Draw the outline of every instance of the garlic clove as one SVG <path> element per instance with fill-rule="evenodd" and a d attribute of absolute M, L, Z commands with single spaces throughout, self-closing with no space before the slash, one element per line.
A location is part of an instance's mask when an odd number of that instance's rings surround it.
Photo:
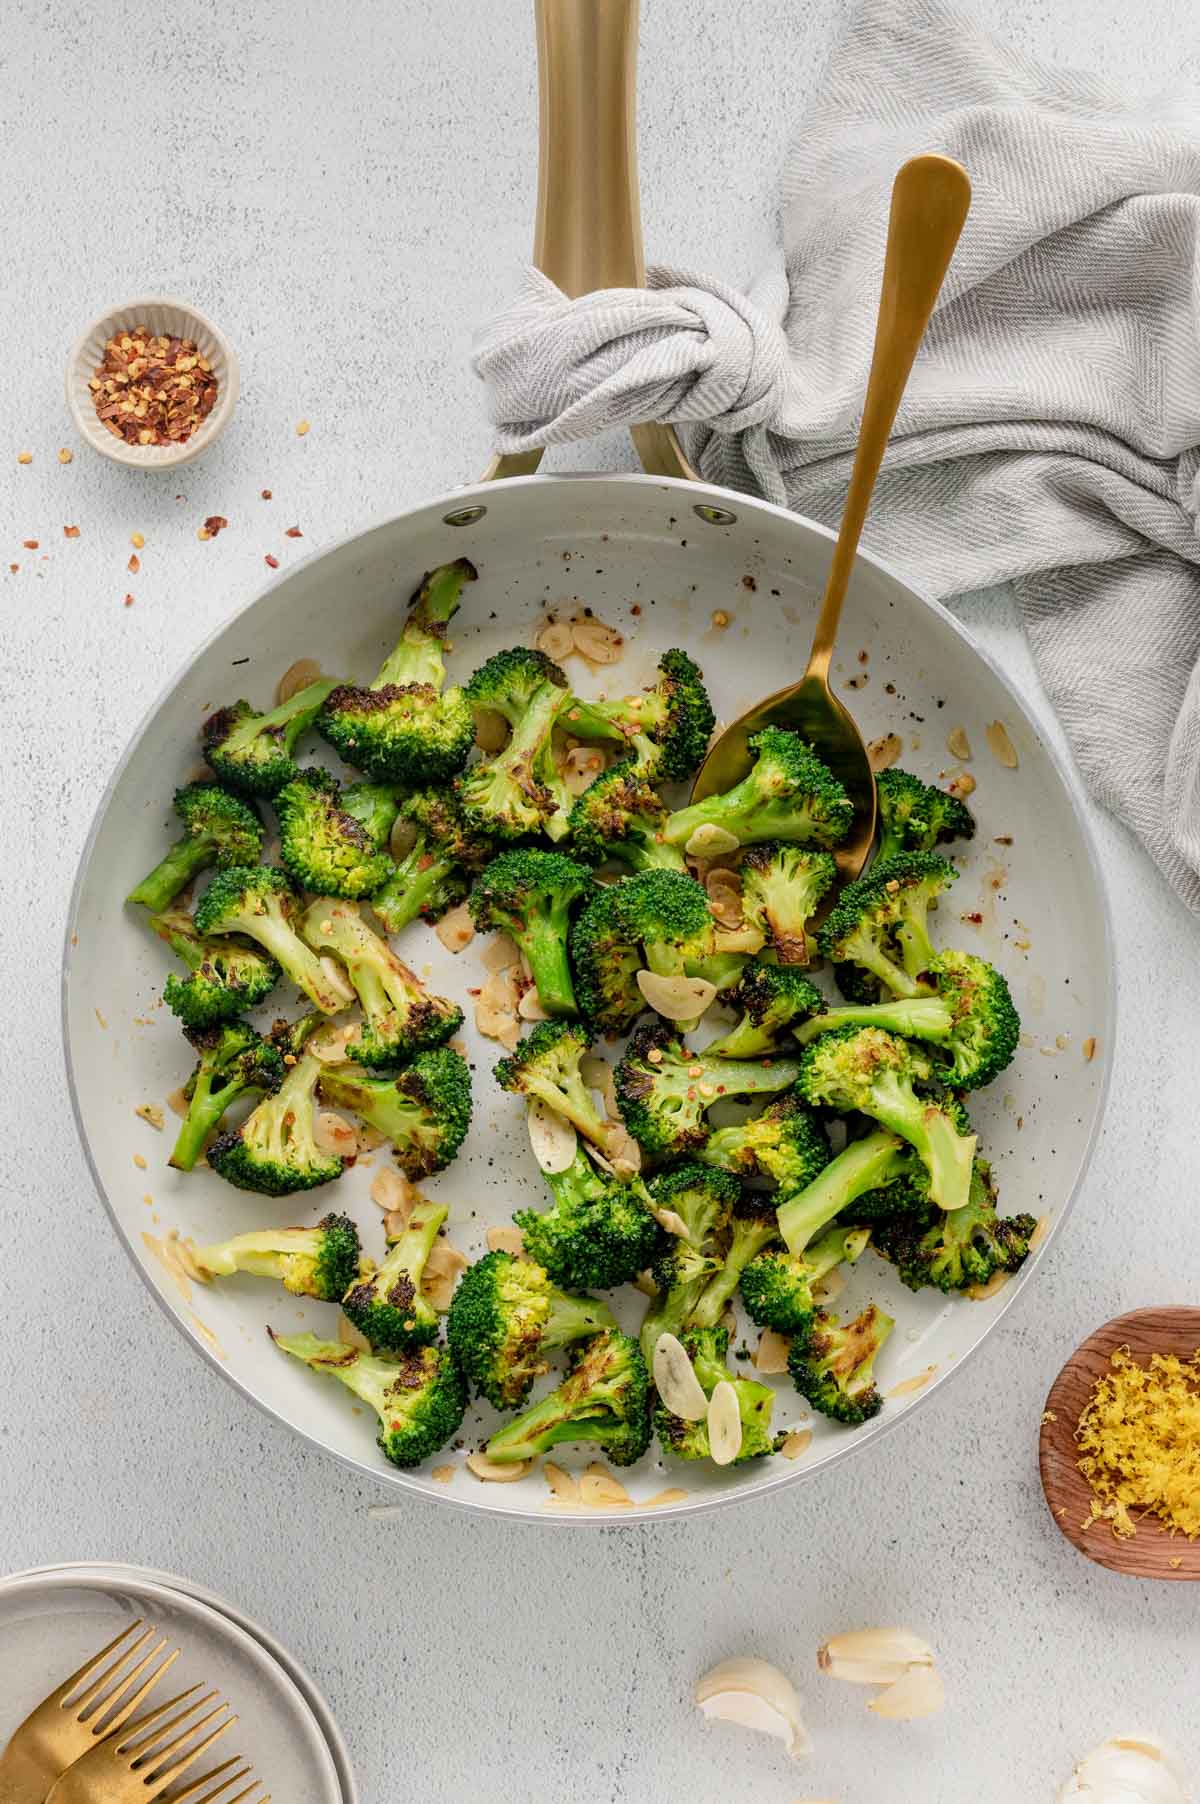
<path fill-rule="evenodd" d="M 743 1434 L 737 1391 L 729 1380 L 720 1380 L 714 1388 L 708 1403 L 707 1417 L 710 1457 L 717 1466 L 728 1466 L 736 1459 L 741 1449 Z"/>
<path fill-rule="evenodd" d="M 945 1688 L 941 1675 L 935 1666 L 926 1664 L 913 1664 L 904 1674 L 868 1703 L 868 1709 L 880 1717 L 892 1720 L 911 1720 L 938 1714 L 945 1706 Z"/>
<path fill-rule="evenodd" d="M 761 1658 L 747 1656 L 724 1661 L 699 1680 L 695 1692 L 696 1704 L 707 1718 L 728 1721 L 775 1737 L 784 1743 L 790 1758 L 798 1759 L 810 1751 L 810 1742 L 802 1722 L 800 1700 L 792 1684 L 780 1670 Z"/>
<path fill-rule="evenodd" d="M 659 1336 L 654 1349 L 652 1364 L 654 1382 L 664 1406 L 673 1414 L 687 1421 L 702 1421 L 708 1413 L 709 1402 L 683 1345 L 674 1334 L 664 1333 Z"/>
<path fill-rule="evenodd" d="M 819 1668 L 831 1677 L 852 1683 L 890 1685 L 903 1676 L 912 1665 L 934 1666 L 934 1652 L 925 1641 L 904 1628 L 875 1628 L 849 1632 L 833 1637 L 819 1648 L 817 1658 Z"/>
<path fill-rule="evenodd" d="M 739 848 L 740 841 L 734 834 L 714 824 L 707 824 L 696 829 L 687 841 L 684 850 L 690 856 L 702 859 L 711 859 Z"/>
<path fill-rule="evenodd" d="M 1059 1795 L 1059 1804 L 1069 1804 L 1072 1799 L 1090 1800 L 1092 1804 L 1188 1804 L 1188 1794 L 1173 1760 L 1153 1737 L 1124 1736 L 1111 1738 L 1098 1746 L 1079 1764 Z"/>
<path fill-rule="evenodd" d="M 527 1119 L 530 1142 L 536 1162 L 545 1173 L 555 1174 L 568 1170 L 576 1157 L 577 1137 L 574 1127 L 539 1099 L 534 1099 L 528 1106 Z"/>
<path fill-rule="evenodd" d="M 665 976 L 643 969 L 638 971 L 636 981 L 641 994 L 649 1006 L 665 1018 L 676 1022 L 697 1020 L 706 1011 L 717 995 L 716 986 L 707 980 L 679 975 Z"/>

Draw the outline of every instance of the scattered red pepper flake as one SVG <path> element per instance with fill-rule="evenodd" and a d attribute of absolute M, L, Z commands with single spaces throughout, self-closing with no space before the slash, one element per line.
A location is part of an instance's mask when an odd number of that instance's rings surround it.
<path fill-rule="evenodd" d="M 275 569 L 279 568 L 279 561 L 273 554 L 267 553 L 264 560 L 270 568 Z"/>
<path fill-rule="evenodd" d="M 66 538 L 73 539 L 80 537 L 80 527 L 77 525 L 64 525 L 63 531 Z"/>
<path fill-rule="evenodd" d="M 204 529 L 210 538 L 215 538 L 229 523 L 226 517 L 215 515 L 207 517 L 204 522 Z"/>
<path fill-rule="evenodd" d="M 268 501 L 272 499 L 272 490 L 265 488 L 261 490 L 261 499 Z"/>
<path fill-rule="evenodd" d="M 127 608 L 134 605 L 134 598 L 133 594 L 127 592 L 124 597 L 124 601 L 123 605 Z"/>
<path fill-rule="evenodd" d="M 21 465 L 28 465 L 32 463 L 32 453 L 28 451 L 22 451 L 17 454 L 17 462 Z"/>
<path fill-rule="evenodd" d="M 20 568 L 19 563 L 10 563 L 9 567 L 10 573 L 18 573 Z"/>
<path fill-rule="evenodd" d="M 310 422 L 306 419 L 302 419 L 297 424 L 295 429 L 298 436 L 304 436 L 310 431 Z"/>
<path fill-rule="evenodd" d="M 63 465 L 69 465 L 73 460 L 73 453 L 68 447 L 62 447 L 58 453 L 58 461 Z"/>
<path fill-rule="evenodd" d="M 298 539 L 303 536 L 301 529 L 297 525 L 285 529 L 285 536 L 291 538 Z"/>
<path fill-rule="evenodd" d="M 35 550 L 39 548 L 39 541 L 36 539 L 26 539 L 21 542 L 26 549 Z"/>
<path fill-rule="evenodd" d="M 130 556 L 127 565 L 128 572 L 132 574 L 137 574 L 140 570 L 140 560 L 134 551 Z"/>
<path fill-rule="evenodd" d="M 143 535 L 139 532 L 135 531 L 130 535 L 130 541 L 135 550 L 139 551 L 144 548 L 145 540 Z"/>

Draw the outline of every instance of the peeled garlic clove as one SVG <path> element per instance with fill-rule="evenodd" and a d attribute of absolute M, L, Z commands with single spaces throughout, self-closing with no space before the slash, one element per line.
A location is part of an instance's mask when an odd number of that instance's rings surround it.
<path fill-rule="evenodd" d="M 876 1628 L 849 1632 L 833 1637 L 819 1648 L 817 1658 L 819 1668 L 830 1676 L 850 1683 L 889 1685 L 902 1678 L 912 1665 L 934 1666 L 935 1655 L 929 1645 L 914 1634 L 904 1628 Z"/>
<path fill-rule="evenodd" d="M 1092 1804 L 1188 1804 L 1188 1796 L 1176 1767 L 1165 1751 L 1152 1737 L 1112 1737 L 1091 1752 L 1080 1764 L 1059 1794 L 1059 1804 L 1068 1804 L 1075 1799 L 1092 1800 Z"/>
<path fill-rule="evenodd" d="M 705 1717 L 728 1721 L 775 1737 L 784 1743 L 790 1758 L 798 1759 L 810 1751 L 810 1743 L 802 1721 L 800 1700 L 790 1681 L 771 1663 L 756 1657 L 739 1657 L 722 1662 L 698 1682 L 694 1699 Z"/>
<path fill-rule="evenodd" d="M 727 1380 L 719 1380 L 708 1403 L 707 1426 L 711 1459 L 719 1466 L 729 1465 L 737 1458 L 742 1446 L 742 1426 L 737 1393 L 732 1383 Z"/>
<path fill-rule="evenodd" d="M 686 842 L 684 849 L 689 856 L 702 859 L 710 859 L 735 850 L 739 847 L 741 841 L 733 834 L 713 823 L 698 827 Z"/>
<path fill-rule="evenodd" d="M 574 1127 L 555 1112 L 551 1110 L 538 1098 L 529 1103 L 527 1114 L 528 1132 L 535 1159 L 544 1173 L 555 1174 L 567 1171 L 576 1157 L 577 1137 Z"/>
<path fill-rule="evenodd" d="M 942 1677 L 934 1665 L 914 1664 L 898 1679 L 867 1704 L 868 1709 L 879 1716 L 890 1720 L 911 1720 L 932 1715 L 941 1711 L 945 1704 L 945 1691 Z"/>
<path fill-rule="evenodd" d="M 707 980 L 679 975 L 665 976 L 643 969 L 638 971 L 636 979 L 639 990 L 647 1004 L 664 1018 L 674 1021 L 688 1021 L 699 1019 L 717 996 L 716 986 Z"/>
<path fill-rule="evenodd" d="M 673 1414 L 687 1421 L 702 1421 L 709 1412 L 709 1401 L 695 1374 L 694 1368 L 681 1342 L 673 1334 L 664 1333 L 659 1336 L 654 1349 L 652 1364 L 654 1382 L 664 1406 Z"/>

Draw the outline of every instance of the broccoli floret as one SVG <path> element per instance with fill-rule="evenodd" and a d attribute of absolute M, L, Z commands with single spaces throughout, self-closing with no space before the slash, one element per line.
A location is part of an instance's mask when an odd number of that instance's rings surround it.
<path fill-rule="evenodd" d="M 708 1283 L 690 1315 L 691 1324 L 700 1328 L 714 1328 L 719 1324 L 738 1286 L 746 1267 L 778 1238 L 779 1232 L 774 1199 L 763 1192 L 744 1191 L 734 1204 L 728 1230 L 721 1251 L 722 1266 Z"/>
<path fill-rule="evenodd" d="M 782 728 L 768 727 L 750 737 L 748 747 L 756 760 L 747 776 L 727 792 L 702 799 L 671 815 L 663 834 L 669 844 L 685 847 L 701 827 L 719 827 L 743 845 L 778 840 L 795 841 L 829 849 L 844 840 L 853 819 L 853 806 L 845 790 L 812 749 L 798 735 Z"/>
<path fill-rule="evenodd" d="M 301 921 L 301 933 L 317 952 L 333 952 L 344 965 L 365 1017 L 346 1047 L 349 1059 L 372 1068 L 384 1068 L 405 1062 L 418 1051 L 443 1045 L 460 1027 L 464 1016 L 458 1004 L 428 992 L 416 975 L 362 919 L 356 903 L 319 897 L 309 905 Z"/>
<path fill-rule="evenodd" d="M 646 1007 L 635 977 L 644 964 L 640 945 L 631 937 L 620 904 L 624 883 L 615 883 L 597 890 L 573 923 L 569 944 L 575 979 L 575 993 L 582 1014 L 594 1029 L 612 1035 L 625 1033 Z"/>
<path fill-rule="evenodd" d="M 503 1090 L 537 1100 L 572 1124 L 584 1137 L 604 1152 L 611 1140 L 611 1127 L 600 1114 L 580 1071 L 580 1061 L 590 1047 L 590 1038 L 584 1027 L 562 1020 L 539 1022 L 510 1056 L 497 1062 L 493 1072 Z"/>
<path fill-rule="evenodd" d="M 244 933 L 264 948 L 285 974 L 324 1014 L 337 1014 L 355 999 L 351 987 L 321 961 L 296 933 L 297 898 L 287 874 L 273 866 L 233 867 L 216 875 L 194 910 L 194 926 L 202 936 Z"/>
<path fill-rule="evenodd" d="M 749 847 L 740 863 L 743 915 L 746 921 L 759 929 L 783 966 L 809 964 L 812 944 L 807 926 L 836 878 L 836 864 L 833 855 L 775 841 Z"/>
<path fill-rule="evenodd" d="M 630 1281 L 652 1264 L 661 1247 L 662 1233 L 649 1207 L 649 1193 L 640 1178 L 626 1181 L 597 1169 L 580 1145 L 571 1166 L 562 1172 L 545 1174 L 555 1201 L 547 1211 L 516 1210 L 513 1222 L 522 1230 L 526 1253 L 547 1271 L 551 1280 L 569 1290 L 609 1289 Z"/>
<path fill-rule="evenodd" d="M 773 1180 L 784 1193 L 792 1193 L 812 1183 L 829 1162 L 830 1152 L 826 1133 L 797 1090 L 791 1088 L 775 1099 L 761 1114 L 714 1131 L 699 1154 L 704 1163 L 738 1174 L 741 1178 L 764 1178 Z"/>
<path fill-rule="evenodd" d="M 428 789 L 413 792 L 400 804 L 399 817 L 411 823 L 415 833 L 411 847 L 397 862 L 393 874 L 371 898 L 371 907 L 390 934 L 396 934 L 416 918 L 432 922 L 467 897 L 471 874 L 479 871 L 493 854 L 490 840 L 469 830 L 454 792 Z"/>
<path fill-rule="evenodd" d="M 817 1310 L 814 1290 L 838 1265 L 855 1262 L 870 1241 L 869 1229 L 838 1227 L 827 1232 L 800 1254 L 774 1249 L 762 1251 L 747 1264 L 741 1274 L 741 1294 L 749 1317 L 758 1325 L 792 1338 L 806 1338 L 813 1328 Z"/>
<path fill-rule="evenodd" d="M 320 1076 L 321 1097 L 331 1107 L 349 1109 L 391 1141 L 398 1164 L 410 1179 L 419 1180 L 447 1167 L 456 1156 L 472 1119 L 470 1070 L 462 1056 L 447 1045 L 417 1053 L 411 1064 L 395 1078 L 376 1075 L 349 1065 L 325 1066 Z"/>
<path fill-rule="evenodd" d="M 237 1188 L 279 1197 L 322 1185 L 341 1177 L 347 1161 L 339 1155 L 322 1151 L 316 1143 L 314 1097 L 322 1067 L 315 1055 L 305 1050 L 305 1042 L 321 1021 L 315 1013 L 277 1031 L 273 1037 L 281 1052 L 286 1071 L 280 1086 L 264 1098 L 237 1129 L 221 1134 L 208 1150 L 208 1165 L 224 1179 Z"/>
<path fill-rule="evenodd" d="M 689 1321 L 707 1286 L 720 1270 L 720 1260 L 715 1252 L 704 1253 L 684 1239 L 673 1237 L 650 1272 L 658 1293 L 650 1304 L 639 1331 L 640 1344 L 647 1363 L 651 1363 L 657 1342 L 663 1334 L 680 1335 Z"/>
<path fill-rule="evenodd" d="M 741 1012 L 739 1024 L 706 1048 L 708 1054 L 736 1060 L 774 1053 L 789 1036 L 803 1038 L 799 1024 L 825 1010 L 826 1004 L 821 992 L 792 965 L 775 965 L 756 958 L 745 965 L 736 984 L 723 996 L 725 1004 Z"/>
<path fill-rule="evenodd" d="M 362 897 L 379 888 L 393 870 L 393 862 L 376 837 L 344 806 L 340 785 L 326 770 L 305 769 L 281 789 L 273 800 L 279 823 L 281 861 L 297 884 L 315 894 L 351 898 Z"/>
<path fill-rule="evenodd" d="M 658 1339 L 664 1332 L 678 1335 L 690 1321 L 706 1289 L 721 1269 L 721 1248 L 727 1245 L 732 1214 L 741 1196 L 741 1186 L 732 1175 L 689 1163 L 654 1177 L 649 1190 L 659 1218 L 673 1229 L 651 1271 L 657 1293 L 643 1320 L 640 1337 L 644 1355 L 649 1362 Z"/>
<path fill-rule="evenodd" d="M 491 1437 L 486 1449 L 489 1458 L 502 1464 L 530 1459 L 565 1441 L 597 1442 L 613 1465 L 633 1465 L 648 1448 L 651 1436 L 650 1383 L 646 1364 L 636 1341 L 614 1327 L 582 1344 L 573 1358 L 572 1369 L 561 1385 Z"/>
<path fill-rule="evenodd" d="M 911 1143 L 929 1171 L 931 1201 L 950 1211 L 966 1205 L 976 1142 L 974 1134 L 963 1134 L 954 1116 L 931 1100 L 918 1096 L 914 1085 L 928 1083 L 935 1075 L 931 1062 L 915 1045 L 879 1029 L 847 1027 L 823 1036 L 802 1052 L 798 1088 L 813 1105 L 862 1112 Z"/>
<path fill-rule="evenodd" d="M 912 998 L 895 998 L 867 1004 L 850 1004 L 823 1009 L 794 1029 L 794 1037 L 802 1045 L 809 1044 L 823 1034 L 847 1027 L 875 1027 L 904 1037 L 939 1043 L 948 1040 L 953 1028 L 953 1013 L 948 1004 L 938 995 L 920 995 Z"/>
<path fill-rule="evenodd" d="M 380 1420 L 378 1444 L 386 1459 L 403 1469 L 418 1466 L 445 1445 L 461 1427 L 466 1405 L 466 1386 L 449 1350 L 426 1345 L 396 1357 L 381 1357 L 338 1342 L 322 1341 L 310 1333 L 282 1336 L 268 1330 L 279 1349 L 334 1377 L 377 1413 Z"/>
<path fill-rule="evenodd" d="M 723 1327 L 709 1326 L 685 1333 L 681 1338 L 703 1392 L 710 1400 L 719 1382 L 731 1384 L 736 1394 L 741 1425 L 741 1447 L 731 1463 L 737 1465 L 774 1451 L 770 1428 L 775 1393 L 771 1387 L 754 1380 L 736 1377 L 726 1364 L 729 1337 Z M 691 1422 L 674 1414 L 660 1401 L 655 1410 L 654 1423 L 663 1451 L 686 1461 L 712 1457 L 706 1417 Z"/>
<path fill-rule="evenodd" d="M 195 782 L 176 790 L 173 805 L 185 831 L 155 868 L 128 894 L 127 902 L 141 905 L 157 914 L 168 908 L 173 899 L 199 872 L 210 866 L 248 865 L 258 861 L 264 836 L 260 817 L 252 805 L 214 782 Z"/>
<path fill-rule="evenodd" d="M 848 1215 L 859 1200 L 897 1182 L 908 1182 L 915 1154 L 901 1136 L 884 1128 L 876 1128 L 863 1137 L 849 1142 L 842 1152 L 831 1159 L 802 1186 L 792 1187 L 779 1199 L 777 1213 L 780 1234 L 790 1254 L 802 1254 L 833 1220 Z"/>
<path fill-rule="evenodd" d="M 342 1307 L 350 1322 L 367 1338 L 374 1352 L 399 1352 L 434 1342 L 440 1321 L 436 1310 L 419 1292 L 426 1264 L 448 1214 L 448 1207 L 421 1199 L 414 1208 L 408 1222 L 389 1249 L 381 1266 L 346 1287 Z"/>
<path fill-rule="evenodd" d="M 652 784 L 659 767 L 648 765 L 644 756 L 635 753 L 620 759 L 598 777 L 576 800 L 569 815 L 570 834 L 579 856 L 596 863 L 615 858 L 636 870 L 664 869 L 686 874 L 686 862 L 680 849 L 667 845 L 661 834 L 669 813 Z"/>
<path fill-rule="evenodd" d="M 693 773 L 704 760 L 715 723 L 715 716 L 698 666 L 683 650 L 671 648 L 660 658 L 656 683 L 645 693 L 617 700 L 587 702 L 573 697 L 563 723 L 569 732 L 580 739 L 623 740 L 632 744 L 647 737 L 658 750 L 657 774 L 665 781 L 681 781 Z"/>
<path fill-rule="evenodd" d="M 568 1294 L 554 1285 L 546 1271 L 531 1259 L 517 1259 L 503 1251 L 488 1253 L 465 1272 L 452 1300 L 447 1325 L 447 1338 L 465 1376 L 497 1409 L 514 1409 L 524 1401 L 536 1377 L 548 1370 L 545 1354 L 617 1325 L 607 1305 L 588 1297 Z"/>
<path fill-rule="evenodd" d="M 322 734 L 347 761 L 377 781 L 416 784 L 447 780 L 462 770 L 473 744 L 474 730 L 470 707 L 462 689 L 456 686 L 443 692 L 445 626 L 457 611 L 464 583 L 475 580 L 476 569 L 464 558 L 429 573 L 409 603 L 409 613 L 399 641 L 368 688 L 342 684 L 328 695 L 317 723 Z"/>
<path fill-rule="evenodd" d="M 932 985 L 925 974 L 935 954 L 928 938 L 927 919 L 929 905 L 946 885 L 957 879 L 957 872 L 946 860 L 929 853 L 911 853 L 874 865 L 868 875 L 847 886 L 817 935 L 820 952 L 836 964 L 858 966 L 895 997 L 908 998 L 931 993 Z M 851 1001 L 873 1001 L 878 992 L 869 988 L 851 996 Z M 839 985 L 848 993 L 839 971 Z"/>
<path fill-rule="evenodd" d="M 189 977 L 168 976 L 164 990 L 164 1002 L 186 1027 L 200 1028 L 231 1020 L 261 1003 L 279 980 L 280 970 L 276 962 L 252 943 L 233 937 L 205 941 L 196 931 L 191 915 L 173 910 L 150 918 L 149 925 L 189 968 Z"/>
<path fill-rule="evenodd" d="M 279 1049 L 242 1022 L 196 1028 L 185 1027 L 185 1036 L 198 1055 L 198 1062 L 183 1091 L 189 1105 L 168 1163 L 177 1170 L 192 1171 L 210 1133 L 216 1132 L 227 1109 L 240 1095 L 259 1095 L 276 1090 L 283 1080 L 286 1071 Z"/>
<path fill-rule="evenodd" d="M 687 1162 L 655 1175 L 648 1186 L 653 1206 L 662 1218 L 675 1217 L 671 1224 L 676 1235 L 696 1249 L 711 1252 L 727 1231 L 734 1206 L 741 1195 L 741 1185 L 731 1173 L 706 1167 L 695 1162 Z"/>
<path fill-rule="evenodd" d="M 819 1309 L 808 1335 L 794 1339 L 788 1356 L 788 1368 L 798 1391 L 817 1412 L 848 1426 L 858 1426 L 880 1413 L 883 1400 L 874 1380 L 874 1362 L 894 1326 L 894 1319 L 882 1313 L 875 1305 L 869 1305 L 851 1322 L 842 1324 L 836 1316 Z"/>
<path fill-rule="evenodd" d="M 788 1088 L 797 1078 L 799 1066 L 789 1061 L 734 1061 L 689 1051 L 670 1025 L 655 1022 L 636 1029 L 616 1070 L 614 1079 L 619 1111 L 628 1131 L 646 1152 L 661 1159 L 702 1148 L 710 1136 L 705 1111 L 720 1098 L 766 1095 Z"/>
<path fill-rule="evenodd" d="M 997 1216 L 996 1193 L 989 1162 L 978 1156 L 974 1163 L 967 1206 L 938 1216 L 933 1225 L 922 1231 L 922 1223 L 897 1220 L 883 1224 L 874 1236 L 879 1250 L 895 1265 L 903 1282 L 914 1291 L 929 1285 L 949 1294 L 987 1283 L 997 1272 L 1016 1272 L 1024 1262 L 1038 1221 L 1027 1212 L 1006 1219 Z"/>
<path fill-rule="evenodd" d="M 541 1007 L 550 1015 L 573 1015 L 578 1013 L 567 954 L 567 940 L 571 913 L 576 903 L 590 893 L 593 883 L 590 871 L 564 854 L 531 847 L 502 853 L 488 865 L 474 887 L 470 900 L 470 913 L 477 930 L 505 932 L 527 958 Z"/>
<path fill-rule="evenodd" d="M 243 1273 L 279 1280 L 291 1294 L 338 1302 L 361 1269 L 361 1245 L 357 1227 L 349 1217 L 331 1212 L 314 1226 L 265 1229 L 239 1234 L 225 1241 L 193 1249 L 190 1262 L 206 1279 Z"/>
<path fill-rule="evenodd" d="M 553 731 L 569 698 L 566 678 L 560 667 L 538 650 L 516 648 L 496 654 L 474 673 L 464 692 L 473 709 L 499 714 L 512 730 L 506 748 L 465 772 L 457 784 L 466 821 L 473 831 L 508 840 L 542 832 L 555 841 L 564 838 L 568 830 L 570 798 L 554 758 Z"/>
<path fill-rule="evenodd" d="M 368 837 L 371 846 L 380 849 L 385 848 L 406 792 L 402 786 L 385 782 L 377 783 L 359 781 L 341 789 L 340 806 L 358 825 Z"/>
<path fill-rule="evenodd" d="M 298 773 L 292 753 L 301 736 L 312 726 L 328 696 L 336 688 L 335 680 L 322 678 L 312 683 L 269 712 L 258 713 L 243 699 L 210 715 L 201 730 L 203 756 L 221 781 L 245 794 L 271 798 Z"/>
<path fill-rule="evenodd" d="M 956 797 L 897 767 L 892 767 L 876 776 L 879 826 L 878 860 L 884 861 L 904 852 L 931 852 L 939 844 L 958 839 L 972 839 L 976 829 L 975 820 L 966 804 Z"/>

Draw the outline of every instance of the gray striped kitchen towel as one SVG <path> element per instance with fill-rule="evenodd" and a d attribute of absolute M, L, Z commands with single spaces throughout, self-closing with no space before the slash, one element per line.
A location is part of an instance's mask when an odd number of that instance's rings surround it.
<path fill-rule="evenodd" d="M 856 13 L 789 153 L 783 180 L 780 253 L 745 295 L 703 275 L 658 267 L 645 292 L 616 290 L 572 300 L 531 270 L 513 303 L 479 335 L 474 355 L 502 450 L 547 445 L 650 419 L 679 424 L 689 453 L 709 480 L 762 494 L 832 525 L 840 513 L 870 356 L 891 182 L 902 160 L 935 149 L 961 159 L 973 179 L 974 206 L 900 414 L 866 532 L 866 543 L 937 597 L 1014 581 L 1042 677 L 1093 792 L 1138 834 L 1185 902 L 1200 910 L 1200 111 L 1195 84 L 1152 100 L 1130 100 L 1095 80 L 1016 56 L 937 0 L 868 0 Z"/>

